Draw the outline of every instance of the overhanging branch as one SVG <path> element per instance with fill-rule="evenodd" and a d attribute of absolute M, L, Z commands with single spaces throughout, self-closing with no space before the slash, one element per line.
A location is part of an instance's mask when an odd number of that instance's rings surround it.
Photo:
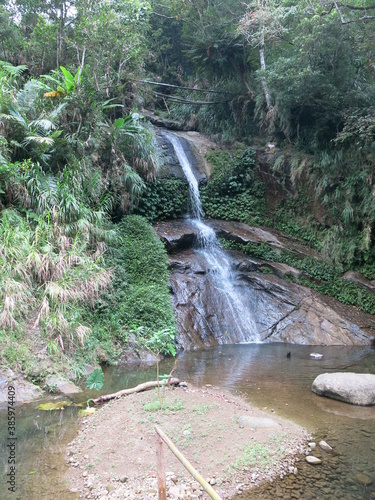
<path fill-rule="evenodd" d="M 220 101 L 195 101 L 175 96 L 168 95 L 153 91 L 153 94 L 157 96 L 162 98 L 172 100 L 170 101 L 177 102 L 186 104 L 201 105 L 213 105 L 218 104 L 227 103 L 231 101 L 231 99 Z"/>
<path fill-rule="evenodd" d="M 235 94 L 223 91 L 219 91 L 207 89 L 194 88 L 175 85 L 164 83 L 157 82 L 141 79 L 139 80 L 134 80 L 142 83 L 166 87 L 192 91 L 208 93 L 213 93 L 231 95 L 237 95 Z"/>

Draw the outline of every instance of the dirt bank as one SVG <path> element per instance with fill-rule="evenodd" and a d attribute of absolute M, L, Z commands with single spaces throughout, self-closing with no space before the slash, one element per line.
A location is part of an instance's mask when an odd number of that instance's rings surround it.
<path fill-rule="evenodd" d="M 236 493 L 251 488 L 280 475 L 298 473 L 297 455 L 304 452 L 309 437 L 306 430 L 292 423 L 252 407 L 242 398 L 208 387 L 203 389 L 179 387 L 175 389 L 167 388 L 162 409 L 156 391 L 136 394 L 108 403 L 92 415 L 84 419 L 78 437 L 69 445 L 66 457 L 70 467 L 68 476 L 72 489 L 85 498 L 134 499 L 157 499 L 155 436 L 154 425 L 158 424 L 187 458 L 223 498 L 229 498 Z M 195 499 L 208 497 L 169 450 L 165 447 L 168 499 Z"/>

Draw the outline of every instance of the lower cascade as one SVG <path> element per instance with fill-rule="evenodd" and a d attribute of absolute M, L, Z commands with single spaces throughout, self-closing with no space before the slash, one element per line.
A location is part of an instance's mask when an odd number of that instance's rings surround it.
<path fill-rule="evenodd" d="M 197 242 L 198 246 L 197 251 L 206 263 L 216 292 L 214 300 L 220 317 L 225 319 L 225 325 L 218 319 L 212 323 L 221 329 L 221 335 L 215 332 L 215 337 L 219 343 L 238 342 L 246 342 L 259 343 L 261 339 L 251 311 L 251 303 L 247 295 L 243 294 L 236 283 L 236 274 L 232 269 L 229 258 L 222 249 L 214 230 L 202 220 L 204 216 L 200 199 L 198 183 L 179 137 L 175 135 L 165 131 L 164 134 L 173 147 L 189 185 L 192 216 L 190 220 L 193 226 L 197 228 L 198 232 Z M 208 315 L 212 315 L 212 311 Z"/>

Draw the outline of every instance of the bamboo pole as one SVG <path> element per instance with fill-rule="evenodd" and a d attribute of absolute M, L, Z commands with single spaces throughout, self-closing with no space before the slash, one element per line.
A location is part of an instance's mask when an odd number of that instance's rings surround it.
<path fill-rule="evenodd" d="M 213 500 L 222 500 L 221 498 L 215 491 L 211 486 L 196 470 L 172 442 L 156 424 L 155 426 L 155 431 L 166 444 L 182 464 L 188 471 L 199 483 Z"/>
<path fill-rule="evenodd" d="M 166 477 L 164 460 L 163 451 L 163 441 L 158 433 L 156 436 L 156 446 L 157 462 L 158 484 L 158 496 L 159 500 L 167 500 L 166 491 Z"/>

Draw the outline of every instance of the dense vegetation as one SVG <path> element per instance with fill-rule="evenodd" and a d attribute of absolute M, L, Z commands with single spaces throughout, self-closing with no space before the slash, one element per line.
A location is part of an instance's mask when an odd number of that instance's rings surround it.
<path fill-rule="evenodd" d="M 178 217 L 186 208 L 186 185 L 177 180 L 155 181 L 160 162 L 151 128 L 141 115 L 145 107 L 207 134 L 236 151 L 232 157 L 225 152 L 213 153 L 209 159 L 214 166 L 212 178 L 200 191 L 207 216 L 275 226 L 301 238 L 321 250 L 333 266 L 317 282 L 311 269 L 304 275 L 309 285 L 373 312 L 373 300 L 347 288 L 340 290 L 342 271 L 354 267 L 375 280 L 375 196 L 374 42 L 375 4 L 370 0 L 250 0 L 247 4 L 233 0 L 128 0 L 88 2 L 84 0 L 4 0 L 0 5 L 0 361 L 42 380 L 44 375 L 36 372 L 37 361 L 48 355 L 55 365 L 69 366 L 78 373 L 86 361 L 114 361 L 126 345 L 164 336 L 166 346 L 173 338 L 175 325 L 167 288 L 166 256 L 147 222 Z M 287 195 L 272 212 L 265 202 L 265 189 L 256 172 L 253 145 L 276 144 L 277 149 L 272 169 L 281 186 L 288 186 Z M 311 206 L 321 206 L 320 222 L 313 219 Z"/>

